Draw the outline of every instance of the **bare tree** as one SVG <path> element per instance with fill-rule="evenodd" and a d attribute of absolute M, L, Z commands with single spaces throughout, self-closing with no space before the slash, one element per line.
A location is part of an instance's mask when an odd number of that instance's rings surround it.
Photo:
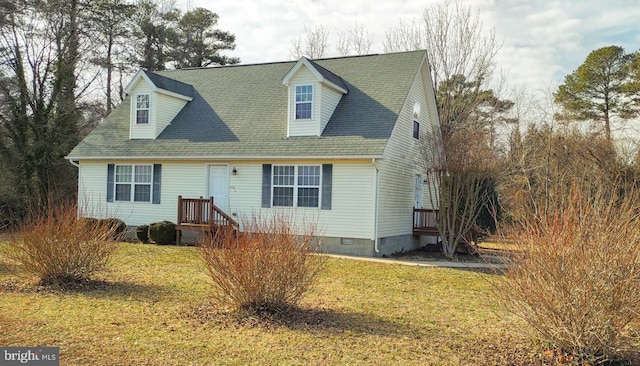
<path fill-rule="evenodd" d="M 482 212 L 486 211 L 495 191 L 495 173 L 493 169 L 495 165 L 490 154 L 473 155 L 465 155 L 466 161 L 448 161 L 438 127 L 434 124 L 423 140 L 422 151 L 426 182 L 430 188 L 438 193 L 429 195 L 431 207 L 439 208 L 438 222 L 437 226 L 441 241 L 441 252 L 449 258 L 454 258 L 461 243 L 466 243 L 470 252 L 475 251 L 477 244 L 477 235 L 481 230 L 476 224 Z"/>
<path fill-rule="evenodd" d="M 290 54 L 292 58 L 297 59 L 303 56 L 312 59 L 322 58 L 327 56 L 328 45 L 329 43 L 330 30 L 328 26 L 320 25 L 322 26 L 310 27 L 305 26 L 305 36 L 292 39 L 292 48 L 290 48 Z"/>
<path fill-rule="evenodd" d="M 469 80 L 473 80 L 479 83 L 480 87 L 486 87 L 492 81 L 492 77 L 495 70 L 495 57 L 502 45 L 496 41 L 495 33 L 493 29 L 485 31 L 477 13 L 473 13 L 470 7 L 463 6 L 459 1 L 452 3 L 439 3 L 432 7 L 426 9 L 423 16 L 424 38 L 424 43 L 430 58 L 433 80 L 437 88 L 441 81 L 450 79 L 456 75 L 464 75 Z"/>
<path fill-rule="evenodd" d="M 63 158 L 79 140 L 78 123 L 79 118 L 78 97 L 86 87 L 79 86 L 78 69 L 81 59 L 82 15 L 85 10 L 83 3 L 74 0 L 65 2 L 20 2 L 8 17 L 0 32 L 0 64 L 2 65 L 0 83 L 0 157 L 4 173 L 10 176 L 21 204 L 43 210 L 53 201 L 73 196 L 73 181 L 67 178 L 73 174 L 73 169 Z"/>
<path fill-rule="evenodd" d="M 336 47 L 339 55 L 341 56 L 356 55 L 365 55 L 369 53 L 373 42 L 373 35 L 362 25 L 356 22 L 352 27 L 348 28 L 346 32 L 342 32 L 338 35 L 338 39 Z"/>
<path fill-rule="evenodd" d="M 394 52 L 411 51 L 416 50 L 427 49 L 425 34 L 425 30 L 423 26 L 420 22 L 415 20 L 409 21 L 400 20 L 399 24 L 394 28 L 392 28 L 386 32 L 386 38 L 383 44 L 383 49 L 385 53 Z"/>
<path fill-rule="evenodd" d="M 487 105 L 487 96 L 491 96 L 491 103 L 497 113 L 504 114 L 506 105 L 499 98 L 499 93 L 492 86 L 497 86 L 494 79 L 495 65 L 495 57 L 501 46 L 496 40 L 494 29 L 485 31 L 477 13 L 472 12 L 471 7 L 467 7 L 457 1 L 453 3 L 439 3 L 424 10 L 422 21 L 401 21 L 398 26 L 387 31 L 384 46 L 385 52 L 393 52 L 426 49 L 428 54 L 432 76 L 435 88 L 446 147 L 450 134 L 459 127 L 465 128 L 472 124 L 477 124 L 482 110 L 481 105 Z M 495 121 L 489 119 L 496 114 L 485 115 L 484 122 L 491 128 L 495 128 Z"/>

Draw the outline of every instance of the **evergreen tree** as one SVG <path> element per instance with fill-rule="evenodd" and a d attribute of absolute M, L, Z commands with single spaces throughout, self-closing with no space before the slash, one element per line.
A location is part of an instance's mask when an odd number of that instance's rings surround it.
<path fill-rule="evenodd" d="M 587 57 L 583 64 L 578 67 L 575 71 L 565 77 L 564 84 L 560 85 L 554 95 L 555 101 L 563 107 L 564 111 L 557 117 L 568 120 L 591 121 L 603 124 L 606 139 L 611 142 L 611 123 L 612 117 L 616 116 L 622 119 L 629 119 L 638 115 L 638 108 L 631 103 L 632 92 L 629 87 L 631 72 L 630 66 L 633 59 L 633 55 L 625 53 L 623 48 L 616 46 L 609 46 L 592 51 Z"/>

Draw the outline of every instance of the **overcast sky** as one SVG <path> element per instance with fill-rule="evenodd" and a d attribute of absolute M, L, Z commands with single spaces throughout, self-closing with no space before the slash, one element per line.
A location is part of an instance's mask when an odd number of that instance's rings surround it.
<path fill-rule="evenodd" d="M 463 2 L 477 11 L 485 29 L 494 29 L 498 39 L 504 42 L 497 59 L 498 66 L 508 71 L 508 86 L 525 85 L 531 89 L 556 85 L 562 82 L 565 75 L 575 70 L 592 50 L 609 45 L 620 45 L 628 52 L 640 50 L 640 1 L 632 0 L 477 0 Z M 245 0 L 214 1 L 200 0 L 182 0 L 184 5 L 206 7 L 220 15 L 219 27 L 236 35 L 237 50 L 225 54 L 240 57 L 243 63 L 258 63 L 290 60 L 291 39 L 304 35 L 304 27 L 329 26 L 334 36 L 357 23 L 363 25 L 374 37 L 372 53 L 383 52 L 382 45 L 387 30 L 397 25 L 401 19 L 406 21 L 421 18 L 425 8 L 438 2 L 433 0 Z M 331 46 L 332 57 L 336 55 L 334 42 Z"/>

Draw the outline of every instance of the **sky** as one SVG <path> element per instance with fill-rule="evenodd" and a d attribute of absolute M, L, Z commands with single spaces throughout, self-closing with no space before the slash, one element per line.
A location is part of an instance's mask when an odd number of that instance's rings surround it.
<path fill-rule="evenodd" d="M 604 46 L 619 45 L 629 52 L 640 50 L 640 3 L 636 0 L 484 0 L 469 1 L 461 0 L 462 4 L 469 6 L 478 14 L 485 30 L 495 30 L 497 40 L 503 43 L 496 59 L 497 65 L 507 75 L 507 86 L 534 89 L 547 89 L 555 87 L 584 61 L 590 52 Z M 437 4 L 436 0 L 235 0 L 227 1 L 183 0 L 182 6 L 203 6 L 219 14 L 219 28 L 236 35 L 236 49 L 225 53 L 230 56 L 239 57 L 244 64 L 283 61 L 291 60 L 292 39 L 304 36 L 305 27 L 327 26 L 334 37 L 357 24 L 364 26 L 374 37 L 371 53 L 381 53 L 386 31 L 398 25 L 401 20 L 408 21 L 422 19 L 425 8 Z M 331 46 L 331 56 L 337 56 L 334 42 Z"/>

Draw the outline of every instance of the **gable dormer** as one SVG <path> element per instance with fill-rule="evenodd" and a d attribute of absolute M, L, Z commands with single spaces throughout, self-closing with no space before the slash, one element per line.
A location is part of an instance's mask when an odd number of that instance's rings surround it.
<path fill-rule="evenodd" d="M 288 87 L 288 121 L 287 136 L 320 136 L 343 95 L 348 93 L 347 86 L 341 78 L 307 58 L 301 57 L 283 79 L 283 84 Z"/>
<path fill-rule="evenodd" d="M 194 91 L 192 86 L 142 69 L 134 77 L 124 91 L 131 97 L 130 120 L 130 139 L 155 139 L 165 129 L 184 106 L 193 99 Z"/>

